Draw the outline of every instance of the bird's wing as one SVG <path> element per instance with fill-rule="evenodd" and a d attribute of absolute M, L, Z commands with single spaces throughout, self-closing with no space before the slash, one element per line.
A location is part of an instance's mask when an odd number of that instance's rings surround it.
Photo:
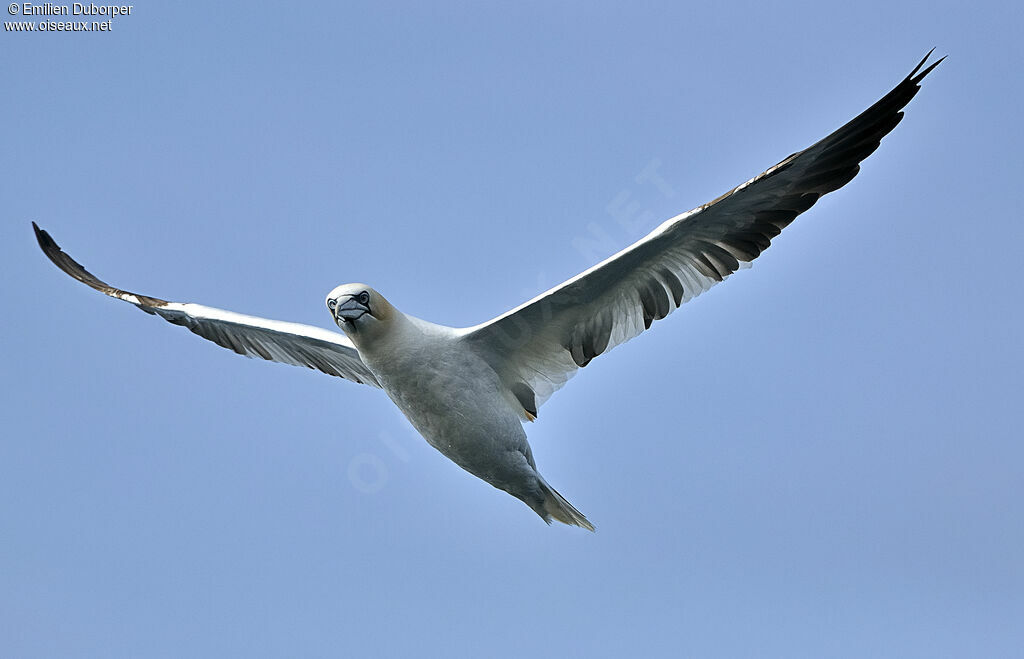
<path fill-rule="evenodd" d="M 920 82 L 942 59 L 923 69 L 930 52 L 900 84 L 867 110 L 823 140 L 789 157 L 711 202 L 666 221 L 642 239 L 590 269 L 489 322 L 463 330 L 462 339 L 485 357 L 522 404 L 528 417 L 536 416 L 537 408 L 578 370 L 597 356 L 634 337 L 688 301 L 755 259 L 796 216 L 810 208 L 821 196 L 845 185 L 859 172 L 859 164 L 902 119 L 902 109 L 917 94 Z"/>
<path fill-rule="evenodd" d="M 359 383 L 380 387 L 374 376 L 361 360 L 355 346 L 342 334 L 303 324 L 270 320 L 192 303 L 180 303 L 132 293 L 115 288 L 95 277 L 60 248 L 46 231 L 32 223 L 40 246 L 48 258 L 68 275 L 109 296 L 131 303 L 146 313 L 158 315 L 171 323 L 183 326 L 202 337 L 242 355 L 310 368 Z"/>

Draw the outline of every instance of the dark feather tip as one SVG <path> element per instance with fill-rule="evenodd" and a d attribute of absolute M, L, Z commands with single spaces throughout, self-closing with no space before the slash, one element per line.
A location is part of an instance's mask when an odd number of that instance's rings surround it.
<path fill-rule="evenodd" d="M 59 250 L 59 247 L 48 233 L 47 231 L 43 230 L 33 221 L 32 224 L 38 244 L 43 251 L 48 253 L 54 250 Z"/>
<path fill-rule="evenodd" d="M 908 76 L 907 79 L 916 84 L 918 83 L 943 61 L 948 56 L 944 56 L 928 66 L 928 67 L 921 71 L 922 68 L 935 50 L 934 46 L 918 64 Z"/>

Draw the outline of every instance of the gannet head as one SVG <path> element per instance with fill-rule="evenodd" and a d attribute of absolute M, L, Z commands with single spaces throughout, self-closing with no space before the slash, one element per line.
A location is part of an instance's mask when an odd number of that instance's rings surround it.
<path fill-rule="evenodd" d="M 394 309 L 386 299 L 371 287 L 360 283 L 352 283 L 338 286 L 327 295 L 326 305 L 335 323 L 348 335 L 372 332 L 379 329 L 391 319 Z"/>

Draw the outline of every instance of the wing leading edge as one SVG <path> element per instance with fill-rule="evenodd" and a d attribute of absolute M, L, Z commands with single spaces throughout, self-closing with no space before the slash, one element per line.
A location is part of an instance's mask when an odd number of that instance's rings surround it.
<path fill-rule="evenodd" d="M 302 324 L 271 320 L 191 303 L 178 303 L 117 289 L 96 277 L 62 250 L 48 233 L 32 222 L 38 243 L 45 254 L 57 267 L 75 279 L 111 297 L 125 301 L 150 314 L 157 315 L 174 324 L 182 326 L 202 337 L 241 355 L 315 369 L 327 374 L 376 387 L 380 386 L 373 375 L 360 359 L 358 352 L 348 339 L 340 333 Z"/>

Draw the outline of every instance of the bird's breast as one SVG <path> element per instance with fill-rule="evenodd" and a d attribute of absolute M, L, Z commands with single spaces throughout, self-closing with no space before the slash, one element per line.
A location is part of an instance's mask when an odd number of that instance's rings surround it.
<path fill-rule="evenodd" d="M 509 449 L 521 449 L 526 440 L 517 412 L 510 402 L 508 393 L 495 372 L 484 360 L 457 342 L 426 340 L 392 347 L 390 354 L 373 355 L 367 362 L 388 395 L 423 437 L 433 446 L 464 468 L 482 462 Z"/>

